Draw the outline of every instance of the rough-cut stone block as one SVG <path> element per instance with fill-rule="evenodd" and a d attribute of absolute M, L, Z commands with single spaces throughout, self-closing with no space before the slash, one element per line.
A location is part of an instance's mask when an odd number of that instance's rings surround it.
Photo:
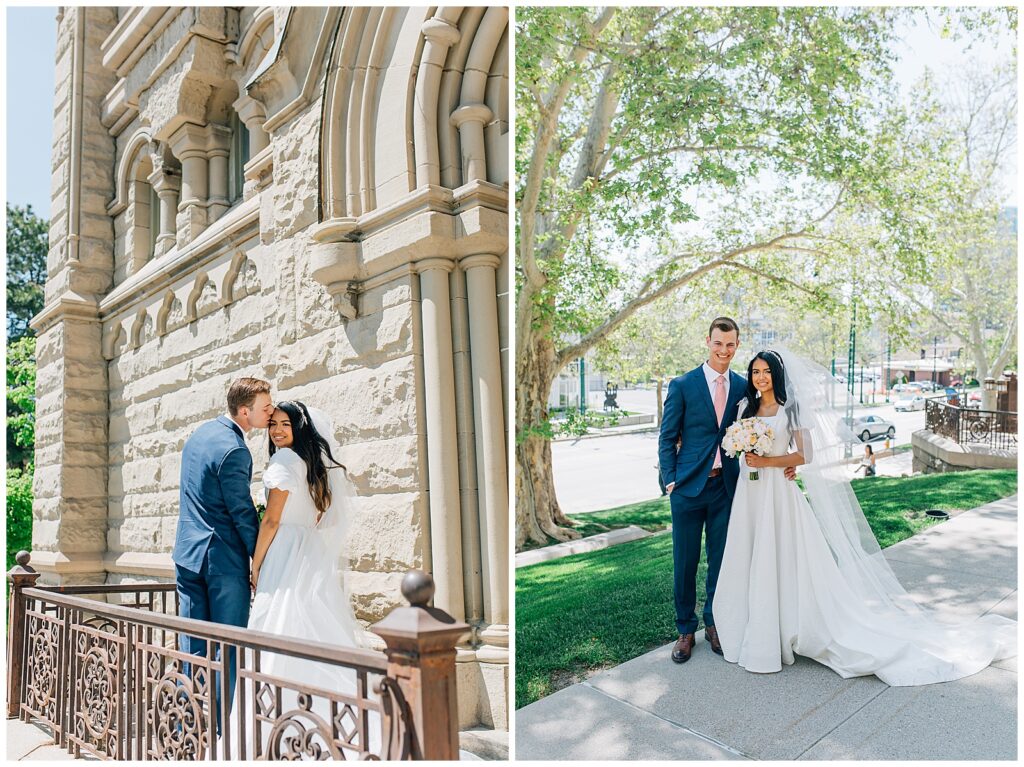
<path fill-rule="evenodd" d="M 120 524 L 113 522 L 108 534 L 108 545 L 111 550 L 122 551 L 156 551 L 159 545 L 162 520 L 158 517 L 133 517 L 123 520 Z"/>
<path fill-rule="evenodd" d="M 345 580 L 353 601 L 353 607 L 358 618 L 372 622 L 380 621 L 394 608 L 405 603 L 400 588 L 401 581 L 405 573 L 365 573 L 351 572 L 345 574 Z"/>
<path fill-rule="evenodd" d="M 362 572 L 376 570 L 401 572 L 422 567 L 423 516 L 425 511 L 425 495 L 417 493 L 390 493 L 361 498 L 353 514 L 347 547 L 352 557 L 350 568 Z"/>
<path fill-rule="evenodd" d="M 275 135 L 274 146 L 274 182 L 272 193 L 274 215 L 273 230 L 275 239 L 283 240 L 317 222 L 318 142 L 308 140 L 310 136 L 318 134 L 319 115 L 313 110 L 308 110 L 292 122 L 284 133 Z"/>
<path fill-rule="evenodd" d="M 150 459 L 138 459 L 124 465 L 122 474 L 125 492 L 129 494 L 136 493 L 157 491 L 160 487 L 160 464 L 158 460 Z"/>
<path fill-rule="evenodd" d="M 418 489 L 421 475 L 420 439 L 414 435 L 386 440 L 344 445 L 340 449 L 340 460 L 348 469 L 348 474 L 361 495 L 368 495 L 377 492 L 395 492 L 410 491 Z"/>

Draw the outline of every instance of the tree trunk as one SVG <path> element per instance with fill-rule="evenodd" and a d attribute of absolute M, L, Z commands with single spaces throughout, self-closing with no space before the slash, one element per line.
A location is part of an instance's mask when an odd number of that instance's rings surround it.
<path fill-rule="evenodd" d="M 657 387 L 656 391 L 657 403 L 657 412 L 656 425 L 660 428 L 662 422 L 663 412 L 663 378 L 659 376 L 657 379 Z"/>
<path fill-rule="evenodd" d="M 561 541 L 579 538 L 580 534 L 571 528 L 572 522 L 561 511 L 556 497 L 552 467 L 550 439 L 545 431 L 548 415 L 547 400 L 553 383 L 559 371 L 556 366 L 554 347 L 543 331 L 531 329 L 517 339 L 516 404 L 516 549 L 520 550 L 527 540 L 543 545 L 548 543 L 548 537 Z"/>

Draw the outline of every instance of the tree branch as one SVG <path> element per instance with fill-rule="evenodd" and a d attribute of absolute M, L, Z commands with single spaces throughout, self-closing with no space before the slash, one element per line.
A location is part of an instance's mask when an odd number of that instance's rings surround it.
<path fill-rule="evenodd" d="M 557 135 L 557 126 L 560 113 L 574 81 L 572 71 L 584 61 L 589 53 L 580 43 L 574 48 L 569 57 L 572 64 L 563 78 L 554 87 L 554 91 L 539 123 L 519 208 L 520 225 L 519 252 L 525 280 L 535 289 L 544 285 L 546 279 L 535 258 L 535 233 L 537 208 L 543 183 L 544 171 L 552 143 Z M 587 24 L 582 39 L 591 39 L 601 33 L 611 21 L 617 11 L 615 7 L 606 7 L 595 22 Z"/>

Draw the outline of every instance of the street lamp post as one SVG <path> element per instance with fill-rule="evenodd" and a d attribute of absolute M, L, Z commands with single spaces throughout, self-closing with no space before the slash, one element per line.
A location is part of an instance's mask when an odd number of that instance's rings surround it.
<path fill-rule="evenodd" d="M 883 383 L 886 396 L 885 400 L 887 404 L 890 402 L 890 393 L 889 391 L 891 379 L 891 348 L 891 333 L 887 340 L 887 356 L 886 371 Z"/>
<path fill-rule="evenodd" d="M 938 339 L 936 335 L 933 340 L 933 375 L 932 379 L 933 387 L 937 385 L 937 343 Z"/>
<path fill-rule="evenodd" d="M 585 383 L 585 361 L 582 356 L 579 360 L 580 392 L 580 413 L 585 415 L 586 409 L 586 401 L 587 395 Z"/>
<path fill-rule="evenodd" d="M 846 415 L 846 422 L 852 426 L 853 422 L 853 398 L 854 392 L 852 375 L 853 375 L 856 347 L 856 312 L 857 308 L 856 299 L 856 295 L 853 296 L 853 308 L 851 325 L 847 375 L 847 392 L 845 413 Z M 844 451 L 844 457 L 849 459 L 852 455 L 852 444 L 847 441 Z"/>

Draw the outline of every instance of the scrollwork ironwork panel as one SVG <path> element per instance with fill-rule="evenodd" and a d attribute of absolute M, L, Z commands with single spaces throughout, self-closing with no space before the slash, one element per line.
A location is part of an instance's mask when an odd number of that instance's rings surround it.
<path fill-rule="evenodd" d="M 23 709 L 53 729 L 55 737 L 64 731 L 66 711 L 62 703 L 60 677 L 64 632 L 63 611 L 46 612 L 29 609 L 27 615 L 26 658 Z"/>

